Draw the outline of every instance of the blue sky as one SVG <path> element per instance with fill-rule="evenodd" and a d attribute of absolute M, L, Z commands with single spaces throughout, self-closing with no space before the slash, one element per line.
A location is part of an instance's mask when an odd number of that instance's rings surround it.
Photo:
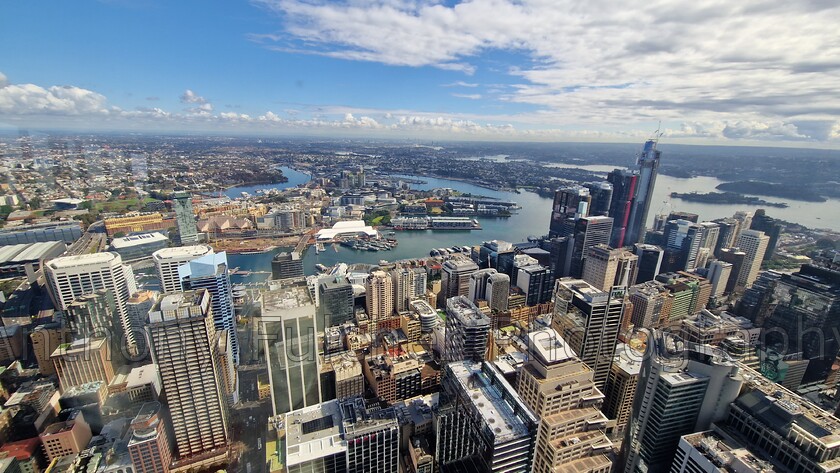
<path fill-rule="evenodd" d="M 683 3 L 670 1 L 631 0 L 620 8 L 606 0 L 561 4 L 546 0 L 478 0 L 443 3 L 423 0 L 339 1 L 303 0 L 207 1 L 125 0 L 45 1 L 0 3 L 0 126 L 105 130 L 168 130 L 467 139 L 635 141 L 651 134 L 661 120 L 666 139 L 676 142 L 720 144 L 786 144 L 836 147 L 840 142 L 840 46 L 835 42 L 838 7 L 817 1 L 784 6 L 772 1 Z"/>

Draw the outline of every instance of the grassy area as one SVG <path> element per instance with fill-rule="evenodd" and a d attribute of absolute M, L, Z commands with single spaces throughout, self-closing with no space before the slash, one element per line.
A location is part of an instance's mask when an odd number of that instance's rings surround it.
<path fill-rule="evenodd" d="M 373 226 L 377 226 L 381 225 L 384 218 L 384 216 L 379 216 L 371 220 L 371 225 Z"/>
<path fill-rule="evenodd" d="M 133 198 L 121 199 L 104 202 L 95 203 L 94 210 L 98 212 L 110 212 L 123 213 L 129 211 L 129 209 L 134 210 L 139 210 L 146 204 L 150 202 L 157 201 L 157 199 L 147 197 L 143 199 Z"/>

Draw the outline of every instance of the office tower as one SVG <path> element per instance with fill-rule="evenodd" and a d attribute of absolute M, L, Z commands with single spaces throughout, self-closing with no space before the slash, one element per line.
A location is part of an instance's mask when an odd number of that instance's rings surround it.
<path fill-rule="evenodd" d="M 736 244 L 738 235 L 741 229 L 739 221 L 732 218 L 723 218 L 711 221 L 719 226 L 719 235 L 714 250 L 714 255 L 719 258 L 721 250 L 734 247 Z"/>
<path fill-rule="evenodd" d="M 584 261 L 588 254 L 589 249 L 599 244 L 605 245 L 609 243 L 613 222 L 613 218 L 600 216 L 598 217 L 587 217 L 578 219 L 575 223 L 573 236 L 574 238 L 571 249 L 570 268 L 569 272 L 572 277 L 582 277 Z"/>
<path fill-rule="evenodd" d="M 737 244 L 738 249 L 745 253 L 744 263 L 741 267 L 737 277 L 736 286 L 743 288 L 749 288 L 758 276 L 765 253 L 769 244 L 770 238 L 762 232 L 755 230 L 745 230 L 740 233 Z"/>
<path fill-rule="evenodd" d="M 60 323 L 56 322 L 49 323 L 36 326 L 30 334 L 32 349 L 38 365 L 39 373 L 43 376 L 48 376 L 56 373 L 54 364 L 51 359 L 52 354 L 68 337 L 68 330 L 63 328 Z"/>
<path fill-rule="evenodd" d="M 607 178 L 613 188 L 613 195 L 608 216 L 614 219 L 614 225 L 609 243 L 612 247 L 619 248 L 636 242 L 627 238 L 628 227 L 630 224 L 630 217 L 638 184 L 639 174 L 630 170 L 616 169 L 609 173 Z"/>
<path fill-rule="evenodd" d="M 600 244 L 589 249 L 588 254 L 583 266 L 582 279 L 602 291 L 606 292 L 611 290 L 615 282 L 620 250 L 616 249 L 611 249 L 608 245 Z"/>
<path fill-rule="evenodd" d="M 633 404 L 641 371 L 642 353 L 636 352 L 628 345 L 620 344 L 617 348 L 615 357 L 611 366 L 605 392 L 603 411 L 607 418 L 615 421 L 612 436 L 622 435 L 629 423 L 632 413 Z"/>
<path fill-rule="evenodd" d="M 446 336 L 443 360 L 452 362 L 456 361 L 469 360 L 478 362 L 484 360 L 491 328 L 491 320 L 483 313 L 465 296 L 459 296 L 446 299 Z"/>
<path fill-rule="evenodd" d="M 413 268 L 397 267 L 388 273 L 391 276 L 394 293 L 394 309 L 398 312 L 404 312 L 408 310 L 408 303 L 415 298 L 415 284 L 414 282 L 415 272 Z"/>
<path fill-rule="evenodd" d="M 212 297 L 206 289 L 162 294 L 149 313 L 149 323 L 146 327 L 150 344 L 152 359 L 158 368 L 171 419 L 177 461 L 182 465 L 215 457 L 226 457 L 229 439 L 227 409 L 222 388 L 216 353 L 216 332 L 212 315 Z"/>
<path fill-rule="evenodd" d="M 698 259 L 700 256 L 700 251 L 705 240 L 706 227 L 702 225 L 685 220 L 671 220 L 666 223 L 664 234 L 666 244 L 665 253 L 673 253 L 677 255 L 673 260 L 675 264 L 672 264 L 668 267 L 663 268 L 664 271 L 671 271 L 692 270 L 698 267 Z"/>
<path fill-rule="evenodd" d="M 488 300 L 487 291 L 487 282 L 492 275 L 498 274 L 495 269 L 489 268 L 491 269 L 482 269 L 472 273 L 470 277 L 468 297 L 471 301 L 476 302 L 479 300 Z"/>
<path fill-rule="evenodd" d="M 274 256 L 271 263 L 272 271 L 272 279 L 279 280 L 302 277 L 304 274 L 303 267 L 303 263 L 297 252 L 281 252 Z"/>
<path fill-rule="evenodd" d="M 446 300 L 452 297 L 461 296 L 468 296 L 469 292 L 469 283 L 471 275 L 480 268 L 471 260 L 463 259 L 450 259 L 443 263 L 441 278 L 441 292 L 439 297 L 440 305 L 444 305 Z"/>
<path fill-rule="evenodd" d="M 136 341 L 128 323 L 125 304 L 131 293 L 136 292 L 137 288 L 132 268 L 123 264 L 119 254 L 107 252 L 55 258 L 44 265 L 46 279 L 55 307 L 60 310 L 67 310 L 70 304 L 78 298 L 95 292 L 100 289 L 107 289 L 111 291 L 115 300 L 119 323 L 113 323 L 110 330 L 118 336 L 113 342 L 118 343 L 125 339 L 125 346 L 129 354 L 136 354 Z"/>
<path fill-rule="evenodd" d="M 638 174 L 627 226 L 623 240 L 617 247 L 644 241 L 644 236 L 646 229 L 646 224 L 655 185 L 661 152 L 656 149 L 657 141 L 649 139 L 644 145 L 642 151 L 637 158 Z"/>
<path fill-rule="evenodd" d="M 719 422 L 725 418 L 730 403 L 736 399 L 744 382 L 737 364 L 723 351 L 712 347 L 687 343 L 668 333 L 654 330 L 648 340 L 647 351 L 643 360 L 631 418 L 622 448 L 623 472 L 652 471 L 666 471 L 673 459 L 681 435 L 708 429 L 712 422 Z"/>
<path fill-rule="evenodd" d="M 718 473 L 724 471 L 759 473 L 769 473 L 776 471 L 772 463 L 753 453 L 754 447 L 748 443 L 743 443 L 716 427 L 712 430 L 681 436 L 670 473 Z"/>
<path fill-rule="evenodd" d="M 746 257 L 746 253 L 737 248 L 725 248 L 720 251 L 719 260 L 732 264 L 732 268 L 729 279 L 726 284 L 725 292 L 730 293 L 736 289 L 738 278 L 745 263 Z"/>
<path fill-rule="evenodd" d="M 290 282 L 277 289 L 264 292 L 261 297 L 262 318 L 266 357 L 269 373 L 273 411 L 276 415 L 322 402 L 321 394 L 320 361 L 318 354 L 318 334 L 315 323 L 316 309 L 304 280 Z M 390 283 L 390 279 L 382 272 L 382 278 Z"/>
<path fill-rule="evenodd" d="M 699 219 L 699 215 L 697 214 L 679 211 L 672 211 L 668 216 L 666 221 L 677 220 L 686 220 L 693 223 L 698 223 Z"/>
<path fill-rule="evenodd" d="M 554 298 L 555 303 L 553 324 L 555 329 L 581 359 L 585 363 L 594 371 L 594 380 L 598 388 L 603 391 L 614 355 L 624 308 L 624 296 L 623 289 L 605 293 L 584 280 L 565 278 L 557 281 Z"/>
<path fill-rule="evenodd" d="M 401 472 L 399 455 L 400 435 L 400 425 L 393 408 L 379 409 L 368 408 L 360 396 L 341 400 L 333 400 L 292 411 L 285 415 L 284 434 L 278 443 L 284 463 L 285 470 L 291 472 L 333 472 L 364 473 L 368 472 L 397 473 Z"/>
<path fill-rule="evenodd" d="M 670 319 L 673 322 L 685 317 L 698 313 L 707 306 L 711 296 L 712 290 L 711 283 L 706 279 L 694 273 L 680 272 L 676 273 L 663 273 L 657 276 L 656 280 L 664 284 L 674 297 L 674 302 L 671 310 Z"/>
<path fill-rule="evenodd" d="M 318 308 L 320 329 L 324 329 L 345 323 L 354 319 L 354 296 L 352 284 L 340 277 L 340 280 L 335 280 L 321 281 L 318 287 L 319 295 L 319 306 Z"/>
<path fill-rule="evenodd" d="M 508 310 L 508 303 L 510 292 L 510 278 L 507 274 L 497 273 L 488 277 L 486 287 L 486 299 L 491 310 L 501 312 Z"/>
<path fill-rule="evenodd" d="M 572 236 L 566 237 L 559 237 L 548 239 L 543 239 L 540 246 L 545 250 L 549 252 L 549 260 L 548 267 L 553 271 L 555 279 L 566 275 L 570 272 L 571 264 L 571 245 L 574 240 Z"/>
<path fill-rule="evenodd" d="M 657 274 L 659 274 L 663 257 L 663 249 L 657 246 L 637 242 L 634 246 L 634 252 L 638 257 L 638 270 L 636 283 L 641 283 L 653 280 Z"/>
<path fill-rule="evenodd" d="M 538 264 L 531 264 L 518 269 L 516 281 L 516 285 L 525 293 L 526 305 L 532 306 L 544 303 L 551 300 L 555 278 L 552 270 Z"/>
<path fill-rule="evenodd" d="M 110 348 L 105 338 L 96 339 L 84 338 L 74 342 L 61 345 L 55 350 L 51 356 L 62 391 L 66 391 L 72 387 L 96 381 L 104 381 L 107 385 L 114 379 L 114 369 L 112 364 Z"/>
<path fill-rule="evenodd" d="M 707 276 L 712 285 L 712 297 L 718 298 L 724 295 L 726 287 L 732 272 L 733 265 L 724 261 L 714 260 L 709 263 Z"/>
<path fill-rule="evenodd" d="M 109 289 L 99 289 L 90 293 L 77 298 L 67 305 L 65 312 L 65 321 L 67 326 L 74 335 L 84 337 L 91 337 L 104 338 L 119 341 L 122 333 L 122 329 L 116 303 L 116 299 L 113 291 Z"/>
<path fill-rule="evenodd" d="M 175 193 L 172 200 L 179 234 L 179 240 L 182 245 L 198 243 L 199 239 L 195 218 L 192 205 L 192 199 L 190 194 L 186 193 Z"/>
<path fill-rule="evenodd" d="M 393 281 L 384 271 L 374 271 L 368 277 L 365 282 L 366 292 L 366 308 L 368 317 L 373 323 L 377 323 L 393 316 L 394 308 L 394 298 Z"/>
<path fill-rule="evenodd" d="M 840 274 L 832 262 L 828 261 L 824 265 L 815 257 L 814 263 L 802 266 L 797 273 L 781 275 L 773 287 L 770 305 L 775 303 L 775 308 L 767 318 L 764 327 L 773 329 L 765 332 L 765 346 L 787 348 L 786 354 L 801 352 L 803 358 L 811 361 L 804 382 L 820 381 L 833 363 L 837 355 L 840 342 L 837 337 L 840 332 L 840 303 Z"/>
<path fill-rule="evenodd" d="M 753 215 L 747 211 L 736 211 L 732 218 L 738 222 L 739 222 L 739 229 L 738 234 L 733 239 L 737 242 L 740 232 L 744 231 L 751 228 L 752 221 Z"/>
<path fill-rule="evenodd" d="M 192 260 L 180 266 L 178 272 L 182 287 L 186 290 L 206 289 L 210 293 L 212 300 L 212 314 L 215 326 L 217 331 L 226 330 L 230 333 L 230 340 L 234 361 L 238 366 L 239 360 L 239 351 L 238 338 L 236 334 L 235 316 L 233 304 L 232 288 L 228 271 L 227 257 L 225 252 L 211 253 Z"/>
<path fill-rule="evenodd" d="M 577 185 L 560 188 L 556 191 L 553 204 L 549 229 L 549 237 L 565 236 L 563 226 L 568 219 L 584 217 L 589 215 L 589 207 L 591 203 L 591 199 L 588 188 Z"/>
<path fill-rule="evenodd" d="M 532 472 L 539 473 L 574 471 L 589 472 L 609 472 L 612 465 L 609 455 L 613 445 L 602 432 L 608 420 L 600 411 L 604 397 L 593 381 L 593 371 L 578 358 L 572 349 L 554 329 L 543 329 L 528 333 L 528 361 L 523 367 L 519 377 L 517 390 L 523 402 L 539 420 Z"/>
<path fill-rule="evenodd" d="M 178 268 L 184 264 L 195 259 L 214 253 L 212 248 L 208 245 L 203 244 L 189 246 L 168 248 L 156 251 L 152 256 L 156 269 L 160 286 L 161 293 L 178 292 L 183 290 L 181 278 L 180 279 Z"/>
<path fill-rule="evenodd" d="M 635 284 L 638 277 L 639 263 L 639 257 L 633 253 L 630 249 L 626 248 L 619 249 L 618 258 L 618 266 L 617 264 L 615 279 L 613 285 L 625 288 Z"/>
<path fill-rule="evenodd" d="M 436 459 L 442 471 L 460 471 L 460 467 L 487 472 L 531 472 L 535 437 L 538 420 L 526 406 L 513 388 L 490 362 L 459 361 L 446 364 L 443 369 L 439 405 L 433 413 L 436 447 Z"/>
<path fill-rule="evenodd" d="M 751 221 L 750 229 L 760 231 L 766 234 L 769 238 L 767 248 L 764 255 L 763 260 L 769 260 L 773 258 L 781 231 L 782 227 L 780 223 L 775 219 L 766 215 L 765 209 L 757 209 Z"/>
<path fill-rule="evenodd" d="M 172 454 L 168 435 L 163 414 L 163 406 L 157 402 L 148 402 L 143 404 L 138 413 L 130 423 L 131 435 L 127 445 L 128 452 L 135 471 L 139 473 L 169 473 L 172 460 Z"/>
<path fill-rule="evenodd" d="M 148 314 L 157 299 L 159 294 L 154 291 L 143 290 L 138 292 L 133 293 L 126 303 L 128 325 L 131 331 L 136 334 L 135 338 L 137 345 L 137 355 L 142 358 L 147 357 L 149 353 L 145 335 L 145 325 L 148 318 Z"/>
<path fill-rule="evenodd" d="M 751 288 L 747 289 L 739 300 L 736 306 L 736 314 L 746 318 L 754 323 L 758 326 L 763 327 L 766 319 L 775 306 L 773 296 L 777 282 L 782 278 L 782 273 L 772 270 L 761 272 Z"/>
<path fill-rule="evenodd" d="M 589 215 L 596 216 L 608 216 L 613 193 L 613 186 L 608 182 L 602 181 L 584 183 L 583 186 L 587 188 L 591 197 Z"/>

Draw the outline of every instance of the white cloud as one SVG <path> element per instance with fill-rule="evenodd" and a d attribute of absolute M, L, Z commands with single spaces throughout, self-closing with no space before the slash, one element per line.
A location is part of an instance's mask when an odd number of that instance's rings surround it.
<path fill-rule="evenodd" d="M 1 71 L 0 73 L 0 88 L 5 87 L 8 83 L 7 77 Z"/>
<path fill-rule="evenodd" d="M 479 84 L 477 83 L 470 83 L 462 81 L 456 81 L 454 82 L 440 85 L 443 87 L 461 87 L 474 88 L 479 86 Z"/>
<path fill-rule="evenodd" d="M 461 98 L 474 100 L 478 100 L 482 98 L 482 94 L 467 94 L 453 93 L 452 96 L 457 98 Z"/>
<path fill-rule="evenodd" d="M 107 108 L 105 97 L 95 92 L 77 87 L 69 86 L 54 86 L 47 88 L 32 84 L 8 84 L 4 74 L 0 81 L 3 85 L 0 89 L 0 113 L 11 115 L 31 115 L 35 114 L 54 115 L 107 114 L 111 111 Z"/>
<path fill-rule="evenodd" d="M 207 104 L 208 102 L 204 97 L 197 95 L 193 90 L 187 89 L 180 97 L 181 103 L 190 104 Z"/>

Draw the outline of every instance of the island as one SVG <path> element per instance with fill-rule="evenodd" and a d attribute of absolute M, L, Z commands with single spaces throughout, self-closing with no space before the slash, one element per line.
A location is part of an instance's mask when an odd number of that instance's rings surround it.
<path fill-rule="evenodd" d="M 735 204 L 756 205 L 781 208 L 789 207 L 787 203 L 766 201 L 760 198 L 752 196 L 748 196 L 733 192 L 727 192 L 719 193 L 715 192 L 703 193 L 694 192 L 686 193 L 672 192 L 670 195 L 671 197 L 687 201 L 711 204 Z"/>
<path fill-rule="evenodd" d="M 789 184 L 783 184 L 767 182 L 755 180 L 741 180 L 743 181 L 726 182 L 718 185 L 715 189 L 731 192 L 779 197 L 794 200 L 810 202 L 827 202 L 826 198 L 810 189 L 805 186 Z"/>

